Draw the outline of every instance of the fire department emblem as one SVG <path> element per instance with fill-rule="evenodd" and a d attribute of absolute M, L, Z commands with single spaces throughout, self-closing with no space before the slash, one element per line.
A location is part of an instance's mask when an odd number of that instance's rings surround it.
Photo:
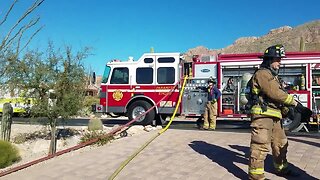
<path fill-rule="evenodd" d="M 118 90 L 116 90 L 112 93 L 114 94 L 112 95 L 114 100 L 119 101 L 123 98 L 123 94 L 122 91 Z"/>

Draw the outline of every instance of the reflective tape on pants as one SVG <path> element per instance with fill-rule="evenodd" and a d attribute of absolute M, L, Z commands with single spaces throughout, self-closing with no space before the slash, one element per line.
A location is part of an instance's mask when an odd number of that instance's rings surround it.
<path fill-rule="evenodd" d="M 249 171 L 250 174 L 259 175 L 264 174 L 264 168 L 250 168 Z"/>

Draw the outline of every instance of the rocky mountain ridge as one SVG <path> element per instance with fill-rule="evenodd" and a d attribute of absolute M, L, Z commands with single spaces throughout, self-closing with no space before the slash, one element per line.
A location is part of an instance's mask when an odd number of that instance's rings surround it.
<path fill-rule="evenodd" d="M 309 22 L 296 27 L 285 26 L 270 30 L 267 34 L 260 37 L 241 37 L 238 39 L 231 45 L 221 49 L 210 49 L 206 47 L 202 46 L 195 47 L 190 49 L 184 54 L 187 59 L 191 59 L 192 55 L 201 54 L 210 55 L 214 55 L 220 53 L 228 53 L 233 54 L 244 53 L 248 53 L 263 52 L 266 47 L 276 44 L 283 44 L 287 51 L 300 51 L 301 47 L 306 51 L 320 51 L 320 20 L 314 20 L 316 21 Z M 302 46 L 301 42 L 304 42 Z"/>

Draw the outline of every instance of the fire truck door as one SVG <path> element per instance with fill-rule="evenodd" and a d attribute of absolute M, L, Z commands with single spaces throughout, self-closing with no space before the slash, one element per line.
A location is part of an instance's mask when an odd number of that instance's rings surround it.
<path fill-rule="evenodd" d="M 125 112 L 125 106 L 126 102 L 128 102 L 131 97 L 131 93 L 129 89 L 130 85 L 129 84 L 129 68 L 127 67 L 122 66 L 120 67 L 121 66 L 113 68 L 111 75 L 110 83 L 106 88 L 106 93 L 107 91 L 106 98 L 106 104 L 108 108 L 107 112 L 111 112 L 120 113 Z"/>
<path fill-rule="evenodd" d="M 179 80 L 179 76 L 180 74 L 179 69 L 179 65 L 180 57 L 171 56 L 165 55 L 161 56 L 157 56 L 155 65 L 155 81 L 157 98 L 156 102 L 157 102 L 168 93 L 170 92 L 170 88 L 171 90 Z M 165 99 L 160 102 L 159 112 L 162 113 L 168 114 L 172 113 L 177 102 L 179 93 L 177 89 L 172 93 L 172 94 Z"/>

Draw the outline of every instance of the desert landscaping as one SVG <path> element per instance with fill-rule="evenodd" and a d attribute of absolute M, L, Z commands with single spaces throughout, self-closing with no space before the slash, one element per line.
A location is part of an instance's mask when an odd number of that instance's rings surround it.
<path fill-rule="evenodd" d="M 11 141 L 18 149 L 19 153 L 21 157 L 21 160 L 6 168 L 0 169 L 0 172 L 38 159 L 47 156 L 50 143 L 50 138 L 48 135 L 50 131 L 49 127 L 44 125 L 24 124 L 12 124 L 11 131 Z M 84 134 L 89 132 L 87 126 L 58 126 L 57 129 L 63 132 L 61 136 L 57 141 L 57 152 L 77 145 L 81 142 L 81 138 Z M 136 125 L 131 127 L 127 130 L 127 134 L 126 138 L 143 133 L 147 133 L 162 128 L 160 127 L 144 126 Z M 97 145 L 90 145 L 85 147 L 69 153 L 73 155 L 95 148 L 100 147 Z M 106 133 L 111 132 L 114 128 L 118 128 L 119 124 L 112 127 L 103 126 L 103 132 Z M 120 134 L 115 134 L 114 139 L 105 145 L 110 145 L 114 141 L 121 139 L 123 139 Z"/>

